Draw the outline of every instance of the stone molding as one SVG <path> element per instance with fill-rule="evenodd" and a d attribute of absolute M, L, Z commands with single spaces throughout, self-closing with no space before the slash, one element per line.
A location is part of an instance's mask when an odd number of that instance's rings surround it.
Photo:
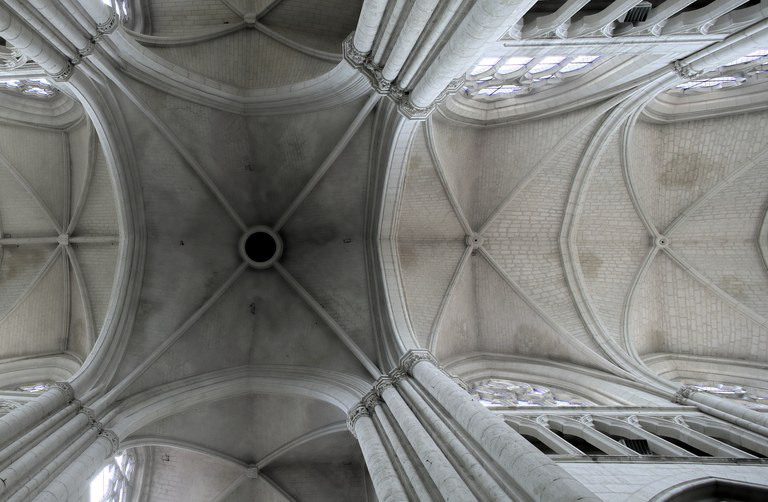
<path fill-rule="evenodd" d="M 246 469 L 245 474 L 247 478 L 252 479 L 257 479 L 259 475 L 259 469 L 255 466 L 251 465 Z"/>
<path fill-rule="evenodd" d="M 49 386 L 51 389 L 57 389 L 63 393 L 65 397 L 66 403 L 69 403 L 75 400 L 75 396 L 73 387 L 67 382 L 55 382 Z"/>

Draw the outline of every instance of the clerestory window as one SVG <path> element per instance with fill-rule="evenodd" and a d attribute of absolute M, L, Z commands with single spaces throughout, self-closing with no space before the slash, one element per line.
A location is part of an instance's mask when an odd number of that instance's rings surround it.
<path fill-rule="evenodd" d="M 474 383 L 470 388 L 470 392 L 479 399 L 480 403 L 487 407 L 565 407 L 588 406 L 595 404 L 561 391 L 554 391 L 547 387 L 537 385 L 533 385 L 523 382 L 495 379 L 489 379 Z"/>
<path fill-rule="evenodd" d="M 764 81 L 768 78 L 768 49 L 762 49 L 736 59 L 717 69 L 703 74 L 696 78 L 677 85 L 674 90 L 679 93 L 705 92 L 735 87 L 749 83 L 758 83 Z"/>
<path fill-rule="evenodd" d="M 12 92 L 28 96 L 43 98 L 47 98 L 53 96 L 57 91 L 53 85 L 46 79 L 42 78 L 35 78 L 33 79 L 14 79 L 0 80 L 0 90 Z"/>
<path fill-rule="evenodd" d="M 601 61 L 601 57 L 596 55 L 583 55 L 579 56 L 552 56 L 532 57 L 516 56 L 483 58 L 468 72 L 463 90 L 465 95 L 486 100 L 490 100 L 524 95 L 557 85 L 588 72 Z"/>

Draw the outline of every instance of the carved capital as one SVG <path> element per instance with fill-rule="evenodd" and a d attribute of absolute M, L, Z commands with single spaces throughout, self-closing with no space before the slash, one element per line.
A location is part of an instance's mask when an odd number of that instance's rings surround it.
<path fill-rule="evenodd" d="M 116 433 L 108 429 L 104 429 L 99 432 L 99 436 L 103 437 L 110 441 L 112 449 L 111 450 L 111 456 L 118 452 L 119 446 L 119 439 Z"/>
<path fill-rule="evenodd" d="M 438 363 L 429 351 L 423 350 L 418 350 L 414 349 L 409 351 L 401 357 L 399 367 L 400 370 L 411 376 L 413 367 L 418 363 L 422 361 L 427 361 L 438 367 L 439 367 Z"/>
<path fill-rule="evenodd" d="M 354 437 L 357 437 L 355 431 L 355 425 L 357 421 L 360 417 L 367 416 L 371 416 L 366 406 L 361 403 L 352 408 L 348 413 L 347 422 L 347 426 L 350 431 Z"/>
<path fill-rule="evenodd" d="M 65 402 L 69 403 L 73 401 L 75 397 L 74 390 L 70 384 L 66 382 L 55 382 L 48 387 L 52 389 L 57 389 L 63 393 L 65 397 Z"/>
<path fill-rule="evenodd" d="M 688 65 L 681 62 L 681 60 L 675 60 L 672 64 L 674 72 L 679 76 L 686 79 L 692 79 L 702 74 L 702 72 L 694 70 Z"/>
<path fill-rule="evenodd" d="M 97 31 L 102 34 L 108 34 L 113 32 L 116 28 L 120 19 L 114 9 L 111 13 L 109 18 L 104 22 L 97 25 Z"/>
<path fill-rule="evenodd" d="M 78 410 L 78 413 L 82 413 L 88 418 L 89 422 L 89 427 L 94 427 L 100 431 L 103 429 L 102 424 L 98 420 L 93 410 L 87 407 L 83 407 Z"/>
<path fill-rule="evenodd" d="M 384 376 L 378 379 L 373 385 L 375 392 L 378 396 L 382 396 L 383 392 L 387 389 L 393 387 L 394 383 L 390 377 Z"/>
<path fill-rule="evenodd" d="M 95 48 L 95 39 L 94 41 L 93 39 L 88 41 L 86 46 L 85 47 L 78 50 L 78 54 L 82 57 L 84 57 L 90 55 L 94 52 Z"/>
<path fill-rule="evenodd" d="M 396 368 L 391 371 L 389 375 L 389 379 L 390 379 L 392 384 L 394 385 L 396 384 L 404 378 L 408 376 L 407 375 L 404 371 L 399 368 Z"/>
<path fill-rule="evenodd" d="M 373 413 L 375 409 L 381 402 L 380 395 L 377 390 L 373 390 L 369 392 L 362 398 L 361 403 L 366 409 L 369 413 Z"/>
<path fill-rule="evenodd" d="M 71 61 L 68 61 L 66 67 L 60 72 L 56 74 L 50 75 L 55 81 L 62 82 L 69 80 L 74 70 L 74 66 Z"/>
<path fill-rule="evenodd" d="M 363 53 L 355 49 L 353 42 L 354 32 L 343 41 L 343 53 L 344 59 L 354 67 L 357 68 L 363 66 L 366 61 L 367 53 Z"/>
<path fill-rule="evenodd" d="M 685 385 L 678 389 L 673 398 L 672 401 L 678 404 L 684 405 L 687 404 L 687 400 L 691 398 L 693 394 L 700 391 L 696 386 Z"/>

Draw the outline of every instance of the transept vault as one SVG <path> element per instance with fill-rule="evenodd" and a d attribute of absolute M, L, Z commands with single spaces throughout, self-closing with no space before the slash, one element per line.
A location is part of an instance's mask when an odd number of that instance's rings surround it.
<path fill-rule="evenodd" d="M 567 0 L 59 0 L 1 0 L 0 5 L 0 456 L 0 501 L 528 501 L 763 500 L 768 492 L 768 83 L 768 10 L 759 0 Z"/>

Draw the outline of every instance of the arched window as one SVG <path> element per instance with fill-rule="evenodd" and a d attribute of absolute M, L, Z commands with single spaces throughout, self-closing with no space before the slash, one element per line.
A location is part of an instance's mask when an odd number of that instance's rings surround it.
<path fill-rule="evenodd" d="M 743 84 L 768 81 L 768 49 L 762 49 L 736 59 L 717 69 L 703 74 L 696 78 L 675 86 L 675 91 L 679 93 L 704 92 L 739 86 Z"/>
<path fill-rule="evenodd" d="M 121 452 L 112 459 L 92 480 L 90 484 L 90 502 L 126 502 L 128 499 L 128 492 L 133 476 L 135 464 L 135 460 L 132 455 L 126 452 Z"/>
<path fill-rule="evenodd" d="M 595 404 L 588 401 L 559 390 L 554 391 L 547 387 L 515 381 L 496 379 L 488 379 L 473 383 L 470 387 L 470 392 L 479 399 L 484 406 L 491 407 L 562 407 L 587 406 Z"/>
<path fill-rule="evenodd" d="M 583 74 L 595 67 L 597 63 L 603 60 L 597 55 L 561 56 L 554 56 L 532 57 L 515 56 L 483 58 L 468 73 L 463 91 L 465 95 L 485 100 L 489 100 L 529 94 L 541 89 L 553 86 Z"/>

